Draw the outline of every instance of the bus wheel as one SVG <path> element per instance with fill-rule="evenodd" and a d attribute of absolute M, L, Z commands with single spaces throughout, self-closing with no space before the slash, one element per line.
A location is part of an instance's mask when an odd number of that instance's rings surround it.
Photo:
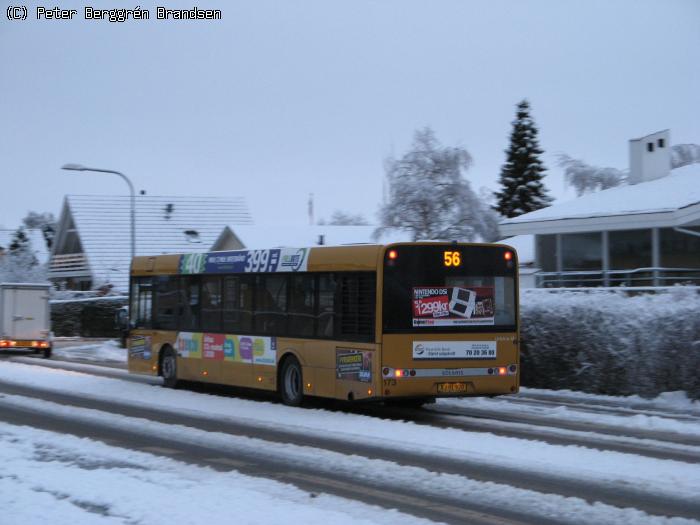
<path fill-rule="evenodd" d="M 43 350 L 43 358 L 48 359 L 51 357 L 52 353 L 52 349 L 53 348 L 49 347 Z"/>
<path fill-rule="evenodd" d="M 290 406 L 299 406 L 303 398 L 303 388 L 302 371 L 301 366 L 295 357 L 288 357 L 283 363 L 281 373 L 280 389 L 283 403 Z"/>
<path fill-rule="evenodd" d="M 177 362 L 176 355 L 173 349 L 168 346 L 163 351 L 161 361 L 161 374 L 164 380 L 164 386 L 171 388 L 175 388 L 178 386 L 179 382 L 177 378 Z"/>

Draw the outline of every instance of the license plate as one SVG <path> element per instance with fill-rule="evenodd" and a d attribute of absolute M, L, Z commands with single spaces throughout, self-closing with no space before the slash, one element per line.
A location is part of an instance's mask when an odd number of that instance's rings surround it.
<path fill-rule="evenodd" d="M 467 392 L 467 383 L 438 383 L 437 386 L 438 393 L 450 394 Z"/>

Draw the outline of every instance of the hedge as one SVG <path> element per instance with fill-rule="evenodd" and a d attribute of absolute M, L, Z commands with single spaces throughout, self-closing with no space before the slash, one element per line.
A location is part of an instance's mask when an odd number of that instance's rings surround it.
<path fill-rule="evenodd" d="M 128 296 L 107 296 L 109 297 L 69 300 L 55 300 L 50 302 L 52 330 L 56 336 L 110 337 L 119 337 L 120 334 L 115 323 L 115 317 L 117 310 L 128 303 Z"/>
<path fill-rule="evenodd" d="M 524 290 L 521 294 L 521 365 L 523 386 L 553 389 L 570 389 L 610 395 L 638 395 L 650 397 L 669 391 L 684 391 L 692 398 L 700 400 L 700 294 L 694 288 L 680 288 L 643 295 L 630 296 L 618 291 L 557 292 L 542 290 Z"/>

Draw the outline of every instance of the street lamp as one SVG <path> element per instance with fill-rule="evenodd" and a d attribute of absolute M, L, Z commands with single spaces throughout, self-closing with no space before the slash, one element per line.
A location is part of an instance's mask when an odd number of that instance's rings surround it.
<path fill-rule="evenodd" d="M 86 167 L 82 165 L 70 163 L 62 166 L 62 169 L 72 171 L 85 171 L 105 173 L 109 173 L 117 175 L 120 177 L 128 184 L 130 192 L 130 213 L 131 235 L 131 256 L 132 262 L 135 255 L 135 195 L 134 188 L 130 180 L 127 176 L 120 172 L 112 170 L 93 168 Z"/>

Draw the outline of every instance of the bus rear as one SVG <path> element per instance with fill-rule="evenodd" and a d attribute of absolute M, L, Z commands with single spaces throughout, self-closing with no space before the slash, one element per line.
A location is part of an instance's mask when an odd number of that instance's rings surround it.
<path fill-rule="evenodd" d="M 498 395 L 518 392 L 519 385 L 517 255 L 513 249 L 505 245 L 445 244 L 426 244 L 401 244 L 386 246 L 383 257 L 382 324 L 382 394 L 384 398 L 420 399 L 449 396 Z"/>

